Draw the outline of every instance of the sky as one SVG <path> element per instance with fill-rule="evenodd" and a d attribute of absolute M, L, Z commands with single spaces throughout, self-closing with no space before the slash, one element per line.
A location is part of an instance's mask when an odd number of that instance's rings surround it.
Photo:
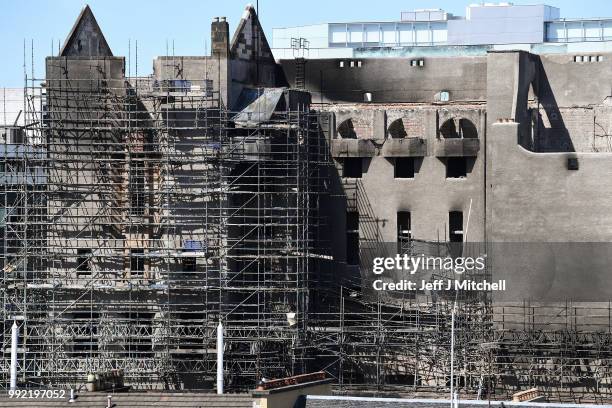
<path fill-rule="evenodd" d="M 57 54 L 58 44 L 62 44 L 83 6 L 89 4 L 114 54 L 118 56 L 131 56 L 130 64 L 133 75 L 136 71 L 135 46 L 138 42 L 138 75 L 144 75 L 152 72 L 152 61 L 155 56 L 171 54 L 174 43 L 174 55 L 208 55 L 210 39 L 210 24 L 214 16 L 226 16 L 230 25 L 230 35 L 234 31 L 247 2 L 243 0 L 88 0 L 4 0 L 0 12 L 0 53 L 2 60 L 0 67 L 0 87 L 21 87 L 24 83 L 24 40 L 26 44 L 27 72 L 31 73 L 32 47 L 34 63 L 34 77 L 39 78 L 44 76 L 44 57 L 52 53 Z M 440 0 L 429 1 L 417 0 L 305 0 L 301 2 L 290 0 L 259 0 L 259 15 L 267 37 L 271 43 L 272 28 L 328 22 L 361 21 L 398 21 L 401 11 L 410 11 L 417 8 L 440 8 L 457 15 L 465 16 L 465 6 L 479 1 L 471 0 L 460 1 Z M 550 0 L 545 3 L 561 8 L 561 17 L 612 17 L 612 2 L 608 0 Z M 514 1 L 514 4 L 539 4 L 541 0 Z"/>

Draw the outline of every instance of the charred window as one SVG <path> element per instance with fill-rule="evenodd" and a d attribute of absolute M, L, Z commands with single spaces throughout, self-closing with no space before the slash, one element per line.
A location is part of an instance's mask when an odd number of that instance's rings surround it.
<path fill-rule="evenodd" d="M 356 139 L 357 135 L 355 129 L 352 119 L 348 119 L 343 122 L 340 125 L 337 130 L 338 133 L 341 138 L 346 139 Z"/>
<path fill-rule="evenodd" d="M 464 157 L 450 157 L 446 159 L 446 178 L 465 178 L 467 175 L 467 159 Z"/>
<path fill-rule="evenodd" d="M 450 211 L 449 214 L 449 238 L 451 243 L 463 242 L 463 212 L 459 211 Z"/>
<path fill-rule="evenodd" d="M 470 120 L 463 118 L 458 119 L 450 119 L 443 123 L 439 130 L 441 137 L 446 138 L 478 138 L 478 133 L 476 127 Z"/>
<path fill-rule="evenodd" d="M 408 157 L 398 157 L 400 158 L 395 158 L 394 163 L 394 178 L 414 178 L 415 171 L 414 158 Z"/>
<path fill-rule="evenodd" d="M 185 257 L 183 258 L 182 259 L 182 269 L 184 273 L 194 273 L 197 271 L 197 267 L 196 258 L 194 257 Z"/>
<path fill-rule="evenodd" d="M 362 159 L 360 158 L 345 158 L 343 161 L 343 177 L 354 178 L 361 178 L 363 174 Z"/>
<path fill-rule="evenodd" d="M 411 235 L 411 213 L 407 211 L 399 211 L 396 216 L 397 224 L 397 233 L 398 241 L 406 240 L 410 239 Z"/>
<path fill-rule="evenodd" d="M 355 211 L 351 211 L 346 214 L 346 242 L 347 248 L 346 257 L 348 265 L 359 265 L 359 213 Z"/>
<path fill-rule="evenodd" d="M 402 119 L 398 119 L 394 121 L 393 121 L 389 127 L 388 129 L 388 133 L 390 137 L 395 139 L 399 139 L 407 137 L 407 133 Z"/>
<path fill-rule="evenodd" d="M 91 249 L 77 249 L 77 261 L 76 259 L 77 264 L 76 266 L 77 276 L 90 275 L 91 273 L 91 257 L 92 253 Z"/>

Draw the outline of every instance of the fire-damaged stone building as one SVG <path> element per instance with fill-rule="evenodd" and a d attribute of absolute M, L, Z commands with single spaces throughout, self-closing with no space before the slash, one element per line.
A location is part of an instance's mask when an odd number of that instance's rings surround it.
<path fill-rule="evenodd" d="M 152 75 L 130 77 L 124 57 L 114 55 L 89 7 L 83 10 L 59 55 L 48 57 L 41 94 L 28 96 L 41 103 L 44 118 L 24 130 L 25 140 L 45 154 L 10 157 L 18 172 L 43 172 L 40 180 L 4 183 L 4 195 L 14 201 L 4 228 L 5 328 L 19 321 L 20 336 L 30 345 L 20 367 L 21 383 L 77 384 L 92 373 L 121 369 L 127 384 L 136 388 L 213 389 L 218 354 L 228 389 L 245 390 L 264 379 L 325 370 L 343 392 L 376 392 L 400 395 L 447 391 L 451 385 L 464 394 L 502 399 L 514 392 L 538 385 L 551 400 L 612 399 L 610 300 L 609 243 L 612 237 L 612 53 L 535 55 L 525 51 L 490 51 L 486 55 L 395 58 L 275 59 L 253 7 L 247 6 L 232 39 L 224 17 L 211 22 L 211 56 L 161 56 L 154 59 Z M 488 294 L 458 295 L 380 293 L 372 290 L 372 258 L 397 254 L 446 256 L 472 254 L 486 257 L 488 273 L 506 280 L 513 293 L 500 300 Z M 223 351 L 217 348 L 214 336 L 221 321 L 227 338 Z M 10 233 L 26 237 L 17 243 Z"/>

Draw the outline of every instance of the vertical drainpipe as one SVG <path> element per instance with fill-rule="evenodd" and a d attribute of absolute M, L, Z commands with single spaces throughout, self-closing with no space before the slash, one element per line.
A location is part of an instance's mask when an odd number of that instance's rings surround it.
<path fill-rule="evenodd" d="M 18 334 L 18 326 L 15 320 L 12 326 L 11 335 L 12 333 L 11 340 L 11 354 L 10 377 L 10 390 L 17 390 L 17 363 L 18 341 L 19 341 Z"/>
<path fill-rule="evenodd" d="M 223 394 L 223 351 L 224 347 L 223 336 L 223 327 L 221 321 L 220 321 L 217 328 L 217 394 Z"/>

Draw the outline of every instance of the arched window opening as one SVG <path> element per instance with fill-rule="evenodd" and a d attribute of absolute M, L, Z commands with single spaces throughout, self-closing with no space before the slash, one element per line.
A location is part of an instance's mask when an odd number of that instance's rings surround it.
<path fill-rule="evenodd" d="M 455 121 L 452 119 L 450 119 L 443 123 L 443 124 L 440 128 L 440 133 L 442 137 L 446 139 L 449 138 L 459 138 L 459 134 L 458 133 L 455 125 Z"/>
<path fill-rule="evenodd" d="M 398 119 L 394 121 L 393 121 L 389 127 L 388 129 L 388 133 L 391 138 L 398 139 L 407 137 L 407 133 L 405 129 L 404 124 L 402 119 Z"/>
<path fill-rule="evenodd" d="M 443 123 L 443 124 L 440 128 L 440 133 L 443 138 L 477 138 L 478 134 L 477 130 L 475 126 L 471 121 L 467 119 L 462 118 L 458 120 L 454 119 L 450 119 Z"/>
<path fill-rule="evenodd" d="M 341 138 L 346 139 L 356 139 L 357 135 L 353 124 L 352 119 L 347 119 L 340 124 L 337 131 Z"/>
<path fill-rule="evenodd" d="M 478 133 L 476 127 L 470 120 L 466 119 L 460 119 L 460 131 L 461 137 L 466 138 L 476 138 L 478 137 Z"/>

